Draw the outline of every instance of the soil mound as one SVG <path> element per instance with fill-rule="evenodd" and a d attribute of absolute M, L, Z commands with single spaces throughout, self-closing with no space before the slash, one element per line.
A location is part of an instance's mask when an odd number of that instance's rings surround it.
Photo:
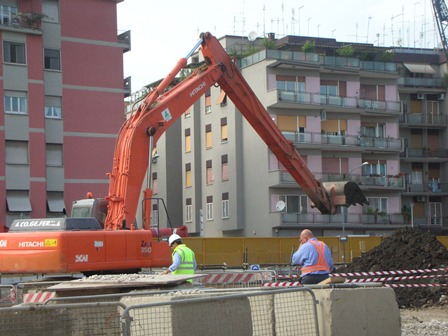
<path fill-rule="evenodd" d="M 385 238 L 381 244 L 356 258 L 348 265 L 337 270 L 337 273 L 379 271 L 410 270 L 444 268 L 448 268 L 448 251 L 443 244 L 440 243 L 434 235 L 414 229 L 405 228 L 394 231 L 392 235 Z M 440 304 L 448 293 L 448 287 L 420 287 L 416 288 L 394 288 L 398 304 L 400 308 L 416 308 Z M 422 279 L 391 281 L 390 284 L 404 283 L 421 284 L 447 284 L 448 276 L 446 269 L 444 271 L 436 273 L 415 274 L 418 275 L 443 275 L 441 276 Z"/>

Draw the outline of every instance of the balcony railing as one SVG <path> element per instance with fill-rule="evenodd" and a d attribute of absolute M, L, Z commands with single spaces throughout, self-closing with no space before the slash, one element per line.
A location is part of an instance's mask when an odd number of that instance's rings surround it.
<path fill-rule="evenodd" d="M 278 100 L 288 102 L 302 104 L 333 106 L 335 107 L 359 109 L 363 109 L 368 112 L 384 111 L 397 113 L 401 111 L 401 103 L 398 101 L 382 101 L 362 99 L 356 97 L 352 97 L 330 96 L 312 93 L 292 91 L 282 90 L 278 89 Z"/>
<path fill-rule="evenodd" d="M 444 159 L 448 158 L 448 150 L 446 149 L 442 149 L 432 150 L 428 148 L 406 148 L 400 155 L 401 158 L 428 158 L 434 159 L 439 158 Z"/>
<path fill-rule="evenodd" d="M 418 87 L 437 88 L 444 88 L 445 86 L 445 82 L 443 79 L 439 78 L 399 78 L 397 82 L 399 86 L 412 87 Z"/>
<path fill-rule="evenodd" d="M 411 182 L 412 183 L 407 183 L 407 187 L 406 191 L 408 192 L 419 193 L 431 193 L 429 194 L 438 193 L 448 193 L 448 183 L 436 182 L 423 182 L 419 183 Z"/>
<path fill-rule="evenodd" d="M 18 13 L 13 11 L 9 12 L 2 11 L 0 14 L 0 27 L 17 28 L 24 28 L 41 30 L 41 24 L 43 19 L 47 17 L 45 14 L 33 12 L 23 13 Z"/>
<path fill-rule="evenodd" d="M 246 67 L 266 59 L 272 59 L 290 61 L 306 62 L 318 64 L 325 66 L 331 66 L 352 69 L 358 69 L 366 71 L 376 71 L 397 73 L 397 67 L 395 63 L 387 62 L 383 62 L 361 61 L 357 58 L 332 56 L 321 56 L 315 53 L 310 53 L 294 51 L 276 50 L 262 50 L 238 61 L 240 67 Z"/>
<path fill-rule="evenodd" d="M 131 34 L 130 30 L 124 32 L 119 34 L 117 37 L 118 42 L 123 45 L 123 52 L 125 52 L 130 51 L 131 47 Z"/>
<path fill-rule="evenodd" d="M 343 214 L 325 215 L 318 213 L 281 213 L 281 221 L 282 225 L 302 224 L 313 224 L 326 225 L 330 224 L 341 225 L 341 227 L 343 222 L 347 225 L 360 225 L 379 224 L 388 225 L 392 224 L 397 225 L 409 226 L 408 220 L 400 213 L 384 214 L 370 214 L 366 213 L 358 214 L 347 214 L 345 217 Z"/>
<path fill-rule="evenodd" d="M 314 132 L 307 132 L 303 133 L 295 132 L 282 132 L 286 139 L 292 141 L 294 145 L 312 144 L 321 145 L 332 145 L 349 146 L 361 148 L 361 147 L 371 149 L 383 150 L 385 149 L 393 151 L 402 152 L 404 148 L 403 140 L 394 138 L 368 137 L 364 136 L 342 135 L 325 134 Z"/>
<path fill-rule="evenodd" d="M 281 213 L 281 225 L 325 225 L 327 226 L 332 224 L 342 227 L 343 222 L 348 229 L 351 226 L 365 226 L 366 230 L 370 225 L 397 225 L 405 227 L 409 227 L 444 228 L 448 228 L 448 217 L 437 217 L 433 216 L 423 217 L 413 217 L 413 224 L 410 219 L 404 217 L 401 213 L 383 214 L 369 214 L 365 213 L 359 214 L 348 214 L 344 217 L 342 214 L 328 215 L 323 215 L 319 213 Z"/>
<path fill-rule="evenodd" d="M 433 125 L 442 127 L 447 125 L 447 116 L 445 115 L 430 114 L 416 113 L 406 113 L 399 116 L 399 122 L 403 124 L 416 125 Z"/>
<path fill-rule="evenodd" d="M 359 185 L 375 187 L 383 187 L 400 189 L 404 189 L 405 183 L 404 176 L 375 176 L 371 175 L 367 176 L 359 175 L 350 175 L 348 180 L 353 181 L 359 184 Z M 331 182 L 346 181 L 346 174 L 315 174 L 316 179 L 320 180 L 322 182 Z M 281 172 L 280 181 L 285 184 L 294 184 L 296 183 L 289 173 L 285 172 Z"/>

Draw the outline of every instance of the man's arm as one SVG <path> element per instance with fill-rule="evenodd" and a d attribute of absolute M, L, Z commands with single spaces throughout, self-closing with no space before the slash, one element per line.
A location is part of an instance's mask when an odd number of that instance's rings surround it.
<path fill-rule="evenodd" d="M 175 252 L 173 257 L 173 261 L 171 265 L 165 270 L 160 273 L 161 274 L 167 274 L 171 272 L 173 272 L 179 267 L 181 260 L 181 258 L 178 252 Z"/>

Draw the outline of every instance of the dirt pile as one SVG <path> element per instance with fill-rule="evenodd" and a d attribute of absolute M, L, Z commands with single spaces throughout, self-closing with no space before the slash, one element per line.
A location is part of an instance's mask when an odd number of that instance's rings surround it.
<path fill-rule="evenodd" d="M 404 229 L 396 230 L 392 235 L 385 238 L 381 244 L 353 260 L 350 264 L 337 270 L 337 273 L 383 271 L 428 269 L 443 268 L 448 267 L 448 250 L 432 234 L 413 229 L 406 228 Z M 448 287 L 420 287 L 418 288 L 394 288 L 396 295 L 398 304 L 400 308 L 422 307 L 438 304 L 448 295 Z M 441 272 L 433 273 L 417 274 L 420 275 L 442 275 L 442 276 L 423 279 L 403 280 L 386 282 L 392 284 L 404 283 L 411 284 L 446 284 L 448 279 L 447 270 Z"/>

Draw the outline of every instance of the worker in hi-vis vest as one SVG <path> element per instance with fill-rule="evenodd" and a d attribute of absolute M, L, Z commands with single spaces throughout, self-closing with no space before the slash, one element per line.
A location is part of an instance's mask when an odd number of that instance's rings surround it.
<path fill-rule="evenodd" d="M 165 270 L 160 274 L 166 274 L 170 273 L 177 274 L 194 274 L 197 265 L 194 252 L 184 244 L 182 242 L 180 236 L 176 234 L 172 234 L 169 238 L 168 242 L 173 252 L 172 255 L 172 264 Z M 187 280 L 188 282 L 192 282 L 192 280 Z"/>
<path fill-rule="evenodd" d="M 334 266 L 330 250 L 325 243 L 316 239 L 311 231 L 305 228 L 300 235 L 300 240 L 301 244 L 298 250 L 292 255 L 292 264 L 297 265 L 301 265 L 301 275 L 300 284 L 316 284 L 328 278 Z"/>

